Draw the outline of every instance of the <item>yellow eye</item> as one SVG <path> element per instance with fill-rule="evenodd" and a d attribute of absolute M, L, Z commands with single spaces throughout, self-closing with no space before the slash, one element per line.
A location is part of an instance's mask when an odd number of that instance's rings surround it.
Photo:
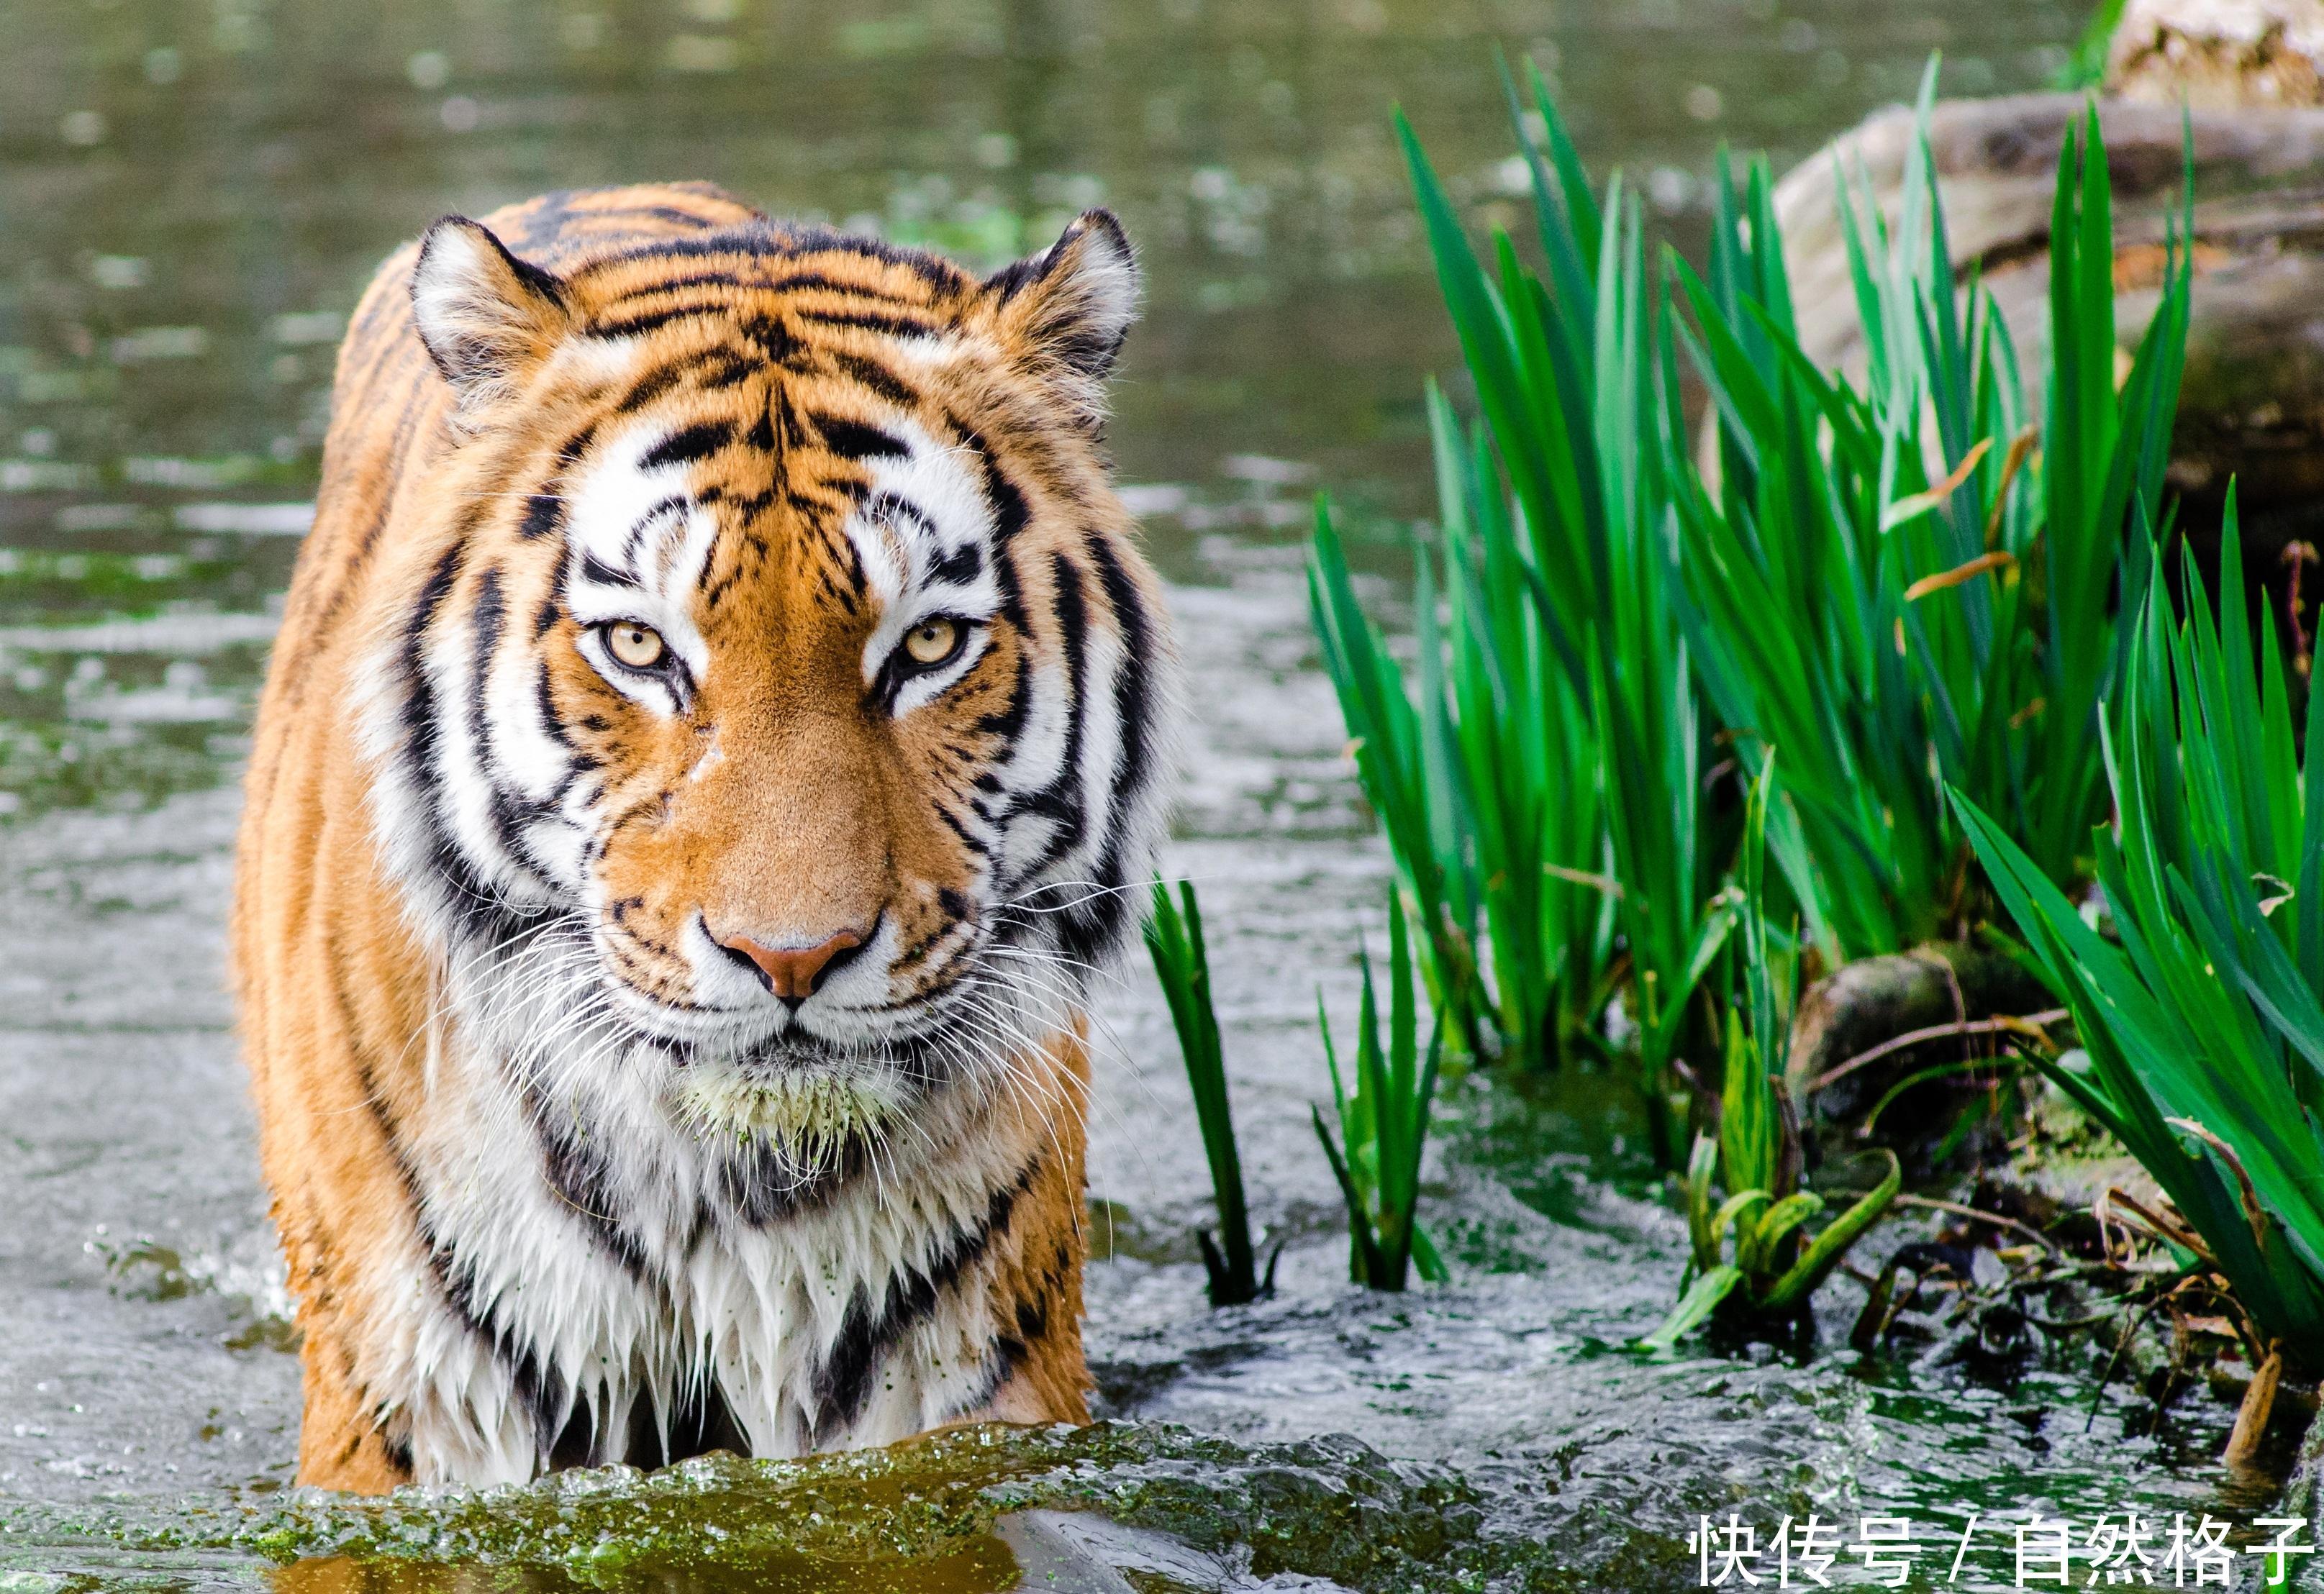
<path fill-rule="evenodd" d="M 638 670 L 650 670 L 660 665 L 669 652 L 661 635 L 651 628 L 633 622 L 621 622 L 604 627 L 604 644 L 615 660 L 626 668 Z"/>
<path fill-rule="evenodd" d="M 907 656 L 918 666 L 930 668 L 945 663 L 958 651 L 965 637 L 965 628 L 961 622 L 951 617 L 936 616 L 924 621 L 906 634 L 903 645 Z"/>

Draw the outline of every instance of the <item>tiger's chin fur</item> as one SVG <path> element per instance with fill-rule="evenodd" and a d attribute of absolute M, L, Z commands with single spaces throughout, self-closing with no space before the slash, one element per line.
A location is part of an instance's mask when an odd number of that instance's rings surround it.
<path fill-rule="evenodd" d="M 448 217 L 381 268 L 342 347 L 315 528 L 301 553 L 259 714 L 237 867 L 234 963 L 267 1179 L 304 1336 L 300 1483 L 369 1491 L 417 1481 L 500 1484 L 571 1464 L 655 1464 L 717 1448 L 769 1457 L 887 1442 L 962 1420 L 1082 1420 L 1081 1280 L 1088 989 L 1120 951 L 1163 819 L 1176 677 L 1167 623 L 1102 450 L 1103 383 L 1136 303 L 1136 266 L 1112 217 L 1092 211 L 1043 253 L 982 281 L 936 257 L 769 219 L 707 186 L 676 184 L 553 195 L 473 221 Z"/>
<path fill-rule="evenodd" d="M 773 1154 L 810 1170 L 835 1165 L 854 1147 L 881 1143 L 909 1108 L 887 1057 L 789 1060 L 779 1055 L 763 1062 L 753 1058 L 741 1064 L 708 1065 L 690 1070 L 675 1082 L 673 1115 L 705 1140 L 763 1145 Z"/>

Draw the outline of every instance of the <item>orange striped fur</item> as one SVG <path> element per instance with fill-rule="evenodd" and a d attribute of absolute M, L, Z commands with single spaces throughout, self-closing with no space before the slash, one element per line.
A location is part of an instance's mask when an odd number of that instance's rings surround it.
<path fill-rule="evenodd" d="M 707 186 L 665 185 L 558 195 L 438 227 L 382 267 L 342 348 L 316 522 L 298 565 L 259 714 L 238 865 L 234 958 L 268 1182 L 305 1339 L 301 1483 L 366 1491 L 417 1479 L 504 1482 L 569 1463 L 656 1462 L 717 1446 L 770 1455 L 889 1441 L 950 1421 L 1079 1420 L 1085 982 L 1120 949 L 1162 815 L 1175 675 L 1165 614 L 1108 475 L 1102 386 L 1134 306 L 1136 267 L 1111 217 L 1091 212 L 1046 252 L 983 281 L 929 255 L 773 222 Z"/>

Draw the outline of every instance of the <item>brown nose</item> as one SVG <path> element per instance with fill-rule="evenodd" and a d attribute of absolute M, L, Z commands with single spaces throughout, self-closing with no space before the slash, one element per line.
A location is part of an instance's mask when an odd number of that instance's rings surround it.
<path fill-rule="evenodd" d="M 768 948 L 744 936 L 721 942 L 727 950 L 756 966 L 771 994 L 795 1005 L 813 993 L 817 980 L 846 954 L 862 946 L 863 938 L 853 931 L 843 931 L 817 946 L 803 950 Z"/>

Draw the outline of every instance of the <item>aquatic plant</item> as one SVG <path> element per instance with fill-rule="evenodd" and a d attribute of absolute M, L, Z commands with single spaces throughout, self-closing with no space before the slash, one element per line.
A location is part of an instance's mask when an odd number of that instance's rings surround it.
<path fill-rule="evenodd" d="M 1222 1045 L 1213 1003 L 1204 931 L 1196 893 L 1191 881 L 1180 881 L 1177 901 L 1158 879 L 1151 883 L 1151 910 L 1144 926 L 1144 936 L 1178 1037 L 1207 1158 L 1219 1221 L 1218 1239 L 1206 1230 L 1197 1230 L 1213 1307 L 1252 1302 L 1272 1286 L 1273 1265 L 1264 1285 L 1259 1278 L 1224 1067 Z"/>
<path fill-rule="evenodd" d="M 1800 1188 L 1803 1153 L 1798 1117 L 1777 1073 L 1786 1048 L 1795 991 L 1797 952 L 1778 948 L 1765 911 L 1763 873 L 1774 761 L 1769 760 L 1751 788 L 1739 866 L 1742 1002 L 1726 1016 L 1720 1114 L 1716 1131 L 1696 1136 L 1684 1180 L 1692 1256 L 1679 1303 L 1643 1345 L 1665 1349 L 1715 1313 L 1767 1323 L 1798 1320 L 1816 1289 L 1900 1192 L 1901 1167 L 1893 1153 L 1880 1149 L 1887 1167 L 1882 1179 L 1821 1231 L 1811 1235 L 1806 1226 L 1827 1205 L 1821 1194 Z"/>
<path fill-rule="evenodd" d="M 1342 1194 L 1350 1226 L 1351 1278 L 1376 1290 L 1402 1291 L 1413 1265 L 1427 1281 L 1441 1282 L 1447 1275 L 1441 1257 L 1416 1217 L 1420 1168 L 1443 1051 L 1443 1027 L 1436 1027 L 1424 1054 L 1418 1043 L 1418 1019 L 1412 954 L 1403 915 L 1392 893 L 1389 904 L 1389 1006 L 1388 1037 L 1383 1044 L 1369 953 L 1363 953 L 1361 997 L 1351 1089 L 1319 1000 L 1318 1018 L 1331 1076 L 1339 1136 L 1336 1140 L 1319 1107 L 1311 1108 L 1314 1128 Z"/>
<path fill-rule="evenodd" d="M 2061 150 L 2051 237 L 2050 368 L 2043 420 L 2027 428 L 2008 336 L 1990 294 L 1973 290 L 1965 318 L 1958 306 L 1941 198 L 1924 132 L 1908 157 L 1895 230 L 1836 173 L 1868 368 L 1863 389 L 1819 373 L 1799 346 L 1765 165 L 1754 166 L 1743 194 L 1722 182 L 1706 280 L 1674 258 L 1671 269 L 1692 322 L 1678 336 L 1707 386 L 1716 425 L 1716 472 L 1672 472 L 1683 581 L 1674 587 L 1698 677 L 1749 770 L 1784 750 L 1784 811 L 1770 818 L 1775 858 L 1829 961 L 1897 950 L 1982 915 L 1985 904 L 1941 789 L 1955 785 L 1999 818 L 2053 881 L 2068 883 L 2086 870 L 2085 839 L 2106 802 L 2096 722 L 2123 654 L 2117 613 L 2133 613 L 2148 580 L 2186 335 L 2188 256 L 2171 249 L 2160 306 L 2117 393 L 2111 228 L 2104 150 L 2094 108 Z M 1934 94 L 1934 62 L 1920 96 L 1923 125 Z"/>
<path fill-rule="evenodd" d="M 1688 998 L 1728 928 L 1707 908 L 1708 863 L 1699 835 L 1702 729 L 1670 598 L 1665 465 L 1683 428 L 1657 286 L 1647 273 L 1638 205 L 1614 180 L 1602 209 L 1537 72 L 1529 83 L 1544 137 L 1531 140 L 1514 81 L 1504 79 L 1526 167 L 1546 280 L 1523 264 L 1505 233 L 1494 238 L 1496 274 L 1487 273 L 1408 124 L 1397 122 L 1442 288 L 1484 416 L 1468 428 L 1432 382 L 1427 401 L 1436 461 L 1441 547 L 1422 551 L 1416 587 L 1417 706 L 1354 596 L 1328 512 L 1319 512 L 1310 576 L 1317 625 L 1369 795 L 1381 815 L 1423 936 L 1428 984 L 1462 1037 L 1483 1050 L 1482 1033 L 1532 1063 L 1605 1049 L 1596 1021 L 1615 986 L 1626 983 L 1649 1101 L 1655 1103 L 1688 1012 Z"/>
<path fill-rule="evenodd" d="M 1952 798 L 2005 906 L 2078 1025 L 2083 1053 L 2037 1061 L 2060 1087 L 2122 1141 L 2160 1184 L 2178 1212 L 2148 1214 L 2116 1197 L 2163 1238 L 2232 1283 L 2255 1370 L 2273 1356 L 2311 1377 L 2324 1368 L 2324 693 L 2309 692 L 2302 741 L 2295 742 L 2288 685 L 2271 614 L 2252 635 L 2232 493 L 2223 535 L 2221 600 L 2216 618 L 2190 554 L 2181 617 L 2159 583 L 2140 605 L 2106 744 L 2120 836 L 2097 831 L 2098 874 L 2116 936 L 2107 937 L 1978 803 L 1957 791 Z"/>

